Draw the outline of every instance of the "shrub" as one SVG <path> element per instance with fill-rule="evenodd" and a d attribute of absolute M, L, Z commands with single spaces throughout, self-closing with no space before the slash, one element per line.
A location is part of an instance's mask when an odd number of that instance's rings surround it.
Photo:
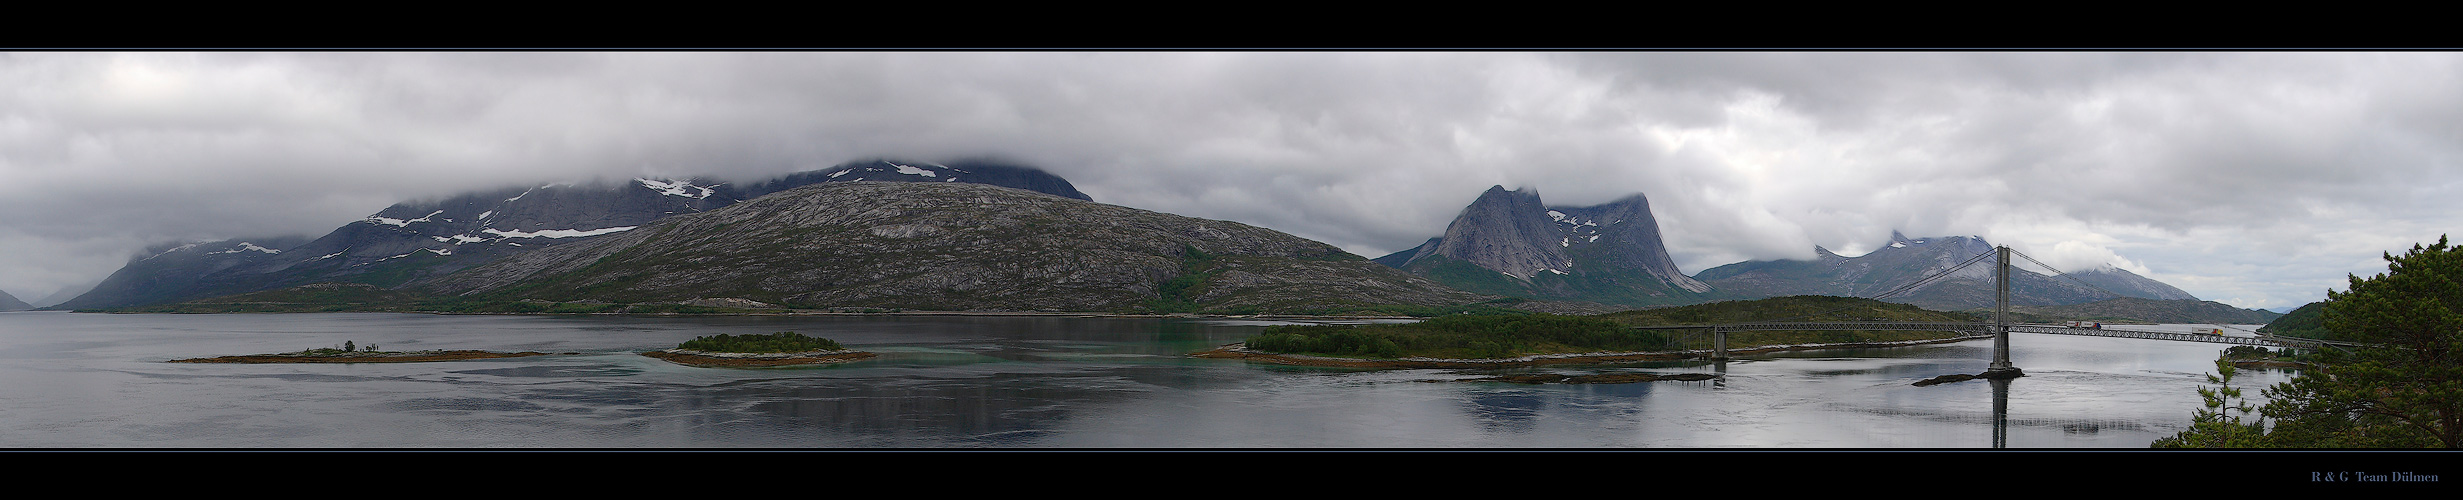
<path fill-rule="evenodd" d="M 767 353 L 818 351 L 831 351 L 844 349 L 837 343 L 828 339 L 807 336 L 792 332 L 779 332 L 768 335 L 722 335 L 698 337 L 680 344 L 678 348 L 714 352 Z"/>

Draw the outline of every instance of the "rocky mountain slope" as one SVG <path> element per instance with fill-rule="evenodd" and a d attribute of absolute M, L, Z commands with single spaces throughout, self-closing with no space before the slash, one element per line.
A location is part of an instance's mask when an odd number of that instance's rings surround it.
<path fill-rule="evenodd" d="M 1802 295 L 1824 295 L 1866 297 L 1887 292 L 1957 265 L 1975 256 L 1992 252 L 1993 245 L 1975 236 L 1910 238 L 1894 231 L 1889 245 L 1858 257 L 1844 257 L 1817 246 L 1814 261 L 1778 260 L 1740 262 L 1708 269 L 1694 276 L 1725 293 L 1750 298 Z M 1993 306 L 1996 273 L 1990 256 L 1943 279 L 1883 300 L 1913 304 L 1934 310 L 1963 310 Z M 2015 305 L 2043 306 L 2077 304 L 2115 298 L 2106 293 L 2062 277 L 2049 276 L 2029 270 L 2034 264 L 2013 258 L 2012 301 Z M 2160 300 L 2197 300 L 2177 288 L 2118 269 L 2108 268 L 2070 273 L 2089 283 L 2122 296 Z"/>
<path fill-rule="evenodd" d="M 948 165 L 892 160 L 868 160 L 739 185 L 708 179 L 633 179 L 622 182 L 511 187 L 397 204 L 317 238 L 253 239 L 162 246 L 135 260 L 90 291 L 55 307 L 66 309 L 94 309 L 175 302 L 324 282 L 352 282 L 397 288 L 532 250 L 624 232 L 665 217 L 709 211 L 785 189 L 825 182 L 904 182 L 979 183 L 1015 187 L 1084 200 L 1089 198 L 1062 178 L 1033 168 L 984 161 L 954 162 Z"/>
<path fill-rule="evenodd" d="M 35 307 L 22 301 L 10 294 L 4 291 L 0 291 L 0 312 L 28 310 Z"/>
<path fill-rule="evenodd" d="M 1490 298 L 1452 289 L 1379 265 L 1326 244 L 1237 223 L 1191 218 L 981 184 L 868 182 L 809 185 L 704 213 L 673 217 L 598 239 L 530 252 L 437 280 L 425 286 L 433 292 L 499 300 L 670 302 L 722 298 L 807 308 L 862 307 L 946 310 L 1061 311 L 1147 311 L 1182 307 L 1205 310 L 1294 312 L 1369 304 L 1458 305 Z"/>
<path fill-rule="evenodd" d="M 1421 246 L 1375 259 L 1380 263 L 1413 272 L 1451 286 L 1475 292 L 1550 300 L 1585 301 L 1627 306 L 1702 302 L 1712 287 L 1679 272 L 1665 250 L 1657 224 L 1643 195 L 1637 194 L 1606 204 L 1584 207 L 1546 207 L 1536 193 L 1493 186 L 1463 210 L 1440 237 L 1430 239 Z"/>
<path fill-rule="evenodd" d="M 232 282 L 250 274 L 249 269 L 288 261 L 283 251 L 310 241 L 303 237 L 254 238 L 160 245 L 149 248 L 83 295 L 50 307 L 58 309 L 78 309 L 181 301 L 200 297 L 196 291 L 232 287 Z"/>

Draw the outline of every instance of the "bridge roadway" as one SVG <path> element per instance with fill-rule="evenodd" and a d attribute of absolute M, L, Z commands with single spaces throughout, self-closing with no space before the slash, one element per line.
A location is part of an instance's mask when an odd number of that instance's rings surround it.
<path fill-rule="evenodd" d="M 1756 322 L 1718 325 L 1652 326 L 1633 328 L 1647 330 L 1674 329 L 1710 329 L 1714 331 L 1714 358 L 1726 359 L 1726 333 L 1736 331 L 1823 331 L 1827 330 L 1906 331 L 1942 331 L 1985 335 L 1992 334 L 1995 325 L 1987 323 L 1923 322 Z M 2321 345 L 2356 346 L 2360 344 L 2324 341 L 2259 334 L 2255 337 L 2245 337 L 2109 328 L 2073 328 L 2062 325 L 2040 324 L 2014 324 L 2009 327 L 2009 332 L 2200 342 L 2264 346 L 2288 346 L 2314 348 Z"/>

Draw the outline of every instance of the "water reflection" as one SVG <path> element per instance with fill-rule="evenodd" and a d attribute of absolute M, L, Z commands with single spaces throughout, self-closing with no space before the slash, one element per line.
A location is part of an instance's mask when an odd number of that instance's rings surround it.
<path fill-rule="evenodd" d="M 2185 427 L 2215 346 L 2122 339 L 2015 336 L 2014 359 L 2030 377 L 1914 388 L 1909 383 L 1942 374 L 1981 372 L 1989 342 L 1758 355 L 1727 361 L 1694 360 L 1515 370 L 1365 370 L 1265 365 L 1181 355 L 1246 338 L 1273 321 L 1029 317 L 752 317 L 664 318 L 346 314 L 250 315 L 100 315 L 0 313 L 0 427 L 0 446 L 351 447 L 1841 447 L 2138 447 Z M 633 354 L 704 335 L 769 333 L 794 330 L 882 354 L 873 360 L 823 367 L 741 370 L 684 367 Z M 190 365 L 159 362 L 182 357 L 293 351 L 347 340 L 405 349 L 521 349 L 582 354 L 419 364 L 285 365 Z M 1711 373 L 1709 381 L 1539 385 L 1464 381 L 1503 374 Z M 2274 370 L 2245 370 L 2239 382 L 2255 389 L 2289 376 Z"/>
<path fill-rule="evenodd" d="M 1986 379 L 1992 385 L 1993 397 L 1993 438 L 1992 447 L 1996 449 L 2007 448 L 2007 430 L 2009 390 L 2014 379 Z"/>

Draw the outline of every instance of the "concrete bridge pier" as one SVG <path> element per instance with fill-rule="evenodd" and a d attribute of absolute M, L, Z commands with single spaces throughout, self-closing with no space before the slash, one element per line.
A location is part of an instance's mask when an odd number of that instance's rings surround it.
<path fill-rule="evenodd" d="M 1713 328 L 1713 349 L 1712 360 L 1724 361 L 1730 359 L 1727 347 L 1727 340 L 1729 328 L 1725 325 Z"/>
<path fill-rule="evenodd" d="M 1993 326 L 1994 340 L 1993 358 L 1986 371 L 1979 376 L 1991 379 L 2007 379 L 2023 376 L 2023 372 L 2011 363 L 2010 356 L 2009 334 L 2011 325 L 2008 317 L 2011 273 L 2010 260 L 2011 248 L 1999 245 L 1996 249 L 1997 256 L 1995 325 Z"/>

